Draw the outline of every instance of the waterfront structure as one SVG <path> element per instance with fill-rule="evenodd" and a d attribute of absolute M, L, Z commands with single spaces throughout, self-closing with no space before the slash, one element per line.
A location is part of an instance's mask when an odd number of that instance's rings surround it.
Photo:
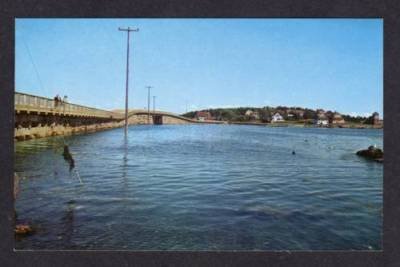
<path fill-rule="evenodd" d="M 285 121 L 281 114 L 277 112 L 272 116 L 272 120 L 270 121 L 275 122 L 281 122 Z"/>
<path fill-rule="evenodd" d="M 253 112 L 252 110 L 248 110 L 245 112 L 245 116 L 250 116 L 254 113 Z"/>
<path fill-rule="evenodd" d="M 248 110 L 245 112 L 245 116 L 246 116 L 251 120 L 258 120 L 260 117 L 258 112 L 256 111 Z"/>
<path fill-rule="evenodd" d="M 330 124 L 336 124 L 334 125 L 344 124 L 345 122 L 345 121 L 341 115 L 342 114 L 340 114 L 336 112 L 331 116 L 329 123 L 330 121 Z"/>
<path fill-rule="evenodd" d="M 291 111 L 288 111 L 286 116 L 288 120 L 295 120 L 297 116 L 296 116 L 295 112 Z"/>
<path fill-rule="evenodd" d="M 199 111 L 197 112 L 196 113 L 195 117 L 198 121 L 202 121 L 211 120 L 211 116 L 210 112 L 206 111 Z"/>
<path fill-rule="evenodd" d="M 315 124 L 319 126 L 327 126 L 329 122 L 328 118 L 327 117 L 324 113 L 320 113 L 318 114 L 317 115 L 317 116 L 315 120 Z"/>

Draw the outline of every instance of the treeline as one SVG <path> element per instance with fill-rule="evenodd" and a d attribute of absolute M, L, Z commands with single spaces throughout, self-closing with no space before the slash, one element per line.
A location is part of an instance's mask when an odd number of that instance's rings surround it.
<path fill-rule="evenodd" d="M 334 111 L 326 111 L 319 109 L 314 110 L 312 109 L 297 107 L 289 107 L 283 106 L 271 107 L 267 106 L 261 108 L 249 107 L 227 108 L 206 109 L 198 111 L 210 112 L 209 113 L 212 119 L 223 121 L 236 121 L 240 122 L 251 121 L 270 122 L 274 113 L 279 113 L 285 120 L 290 121 L 308 120 L 315 119 L 322 113 L 328 118 L 338 113 Z M 340 114 L 345 121 L 359 123 L 366 121 L 368 118 L 359 116 L 355 117 L 348 115 Z M 181 115 L 190 118 L 195 118 L 197 111 L 191 111 Z"/>

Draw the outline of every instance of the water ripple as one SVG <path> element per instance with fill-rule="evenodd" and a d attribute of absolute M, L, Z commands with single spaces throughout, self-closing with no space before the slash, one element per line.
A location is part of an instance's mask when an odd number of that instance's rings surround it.
<path fill-rule="evenodd" d="M 382 130 L 277 128 L 225 125 L 193 125 L 171 126 L 130 126 L 128 139 L 124 139 L 122 128 L 85 135 L 66 137 L 84 184 L 80 184 L 75 174 L 69 172 L 68 165 L 61 156 L 63 140 L 57 137 L 20 142 L 15 145 L 15 169 L 22 177 L 20 194 L 16 203 L 18 221 L 31 223 L 38 228 L 37 234 L 16 241 L 16 247 L 21 249 L 102 249 L 165 250 L 297 250 L 381 249 L 383 165 L 358 158 L 353 152 L 373 144 L 382 145 Z M 296 149 L 295 157 L 290 153 Z"/>

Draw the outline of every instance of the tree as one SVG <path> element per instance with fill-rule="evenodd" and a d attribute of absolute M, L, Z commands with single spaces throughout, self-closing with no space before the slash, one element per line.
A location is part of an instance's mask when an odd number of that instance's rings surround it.
<path fill-rule="evenodd" d="M 269 109 L 270 108 L 264 108 L 259 110 L 259 116 L 261 121 L 265 123 L 271 121 L 271 113 Z"/>
<path fill-rule="evenodd" d="M 374 116 L 371 116 L 367 118 L 364 122 L 364 124 L 372 124 L 370 125 L 374 124 Z"/>
<path fill-rule="evenodd" d="M 188 118 L 194 118 L 196 113 L 195 111 L 190 111 L 192 112 L 188 112 L 181 115 Z"/>
<path fill-rule="evenodd" d="M 228 109 L 223 109 L 221 112 L 221 116 L 223 120 L 227 120 L 229 121 L 234 119 L 235 118 L 235 114 L 232 110 Z"/>
<path fill-rule="evenodd" d="M 306 119 L 314 119 L 316 116 L 316 112 L 310 109 L 306 109 L 304 112 L 303 118 Z"/>

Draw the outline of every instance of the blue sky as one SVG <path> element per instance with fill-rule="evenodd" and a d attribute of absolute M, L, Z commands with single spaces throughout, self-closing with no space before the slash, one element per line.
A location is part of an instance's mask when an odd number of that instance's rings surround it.
<path fill-rule="evenodd" d="M 15 75 L 17 91 L 50 97 L 59 94 L 68 96 L 70 102 L 106 109 L 123 108 L 125 91 L 126 33 L 118 31 L 118 27 L 139 27 L 139 32 L 133 34 L 131 40 L 130 108 L 142 108 L 147 106 L 147 85 L 154 86 L 151 95 L 156 95 L 156 109 L 180 113 L 190 110 L 214 107 L 261 106 L 274 106 L 283 105 L 336 110 L 342 113 L 366 115 L 375 111 L 383 113 L 383 20 L 379 19 L 16 19 L 16 56 Z"/>

